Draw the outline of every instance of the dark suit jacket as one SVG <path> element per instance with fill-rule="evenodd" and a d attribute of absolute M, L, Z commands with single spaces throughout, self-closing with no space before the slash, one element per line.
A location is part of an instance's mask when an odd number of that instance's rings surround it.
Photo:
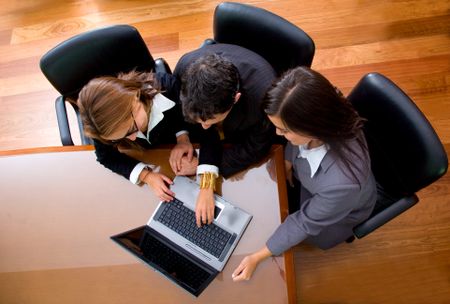
<path fill-rule="evenodd" d="M 176 143 L 176 138 L 175 134 L 179 131 L 184 130 L 188 130 L 188 124 L 184 121 L 179 100 L 179 84 L 175 77 L 169 74 L 157 73 L 156 78 L 161 86 L 162 94 L 176 103 L 174 107 L 164 112 L 164 119 L 150 131 L 149 137 L 150 145 L 146 140 L 138 138 L 136 140 L 137 143 L 145 148 L 160 144 L 167 144 Z M 94 140 L 95 151 L 98 161 L 107 168 L 129 179 L 131 172 L 139 161 L 119 152 L 115 146 L 105 144 L 97 140 Z"/>
<path fill-rule="evenodd" d="M 257 54 L 249 50 L 235 45 L 225 44 L 215 44 L 206 46 L 186 54 L 179 60 L 173 74 L 180 80 L 183 74 L 189 65 L 201 56 L 212 53 L 216 53 L 230 60 L 238 69 L 240 77 L 240 88 L 241 96 L 223 122 L 224 139 L 221 144 L 219 135 L 215 126 L 206 130 L 196 129 L 200 134 L 200 153 L 199 164 L 209 164 L 217 166 L 223 176 L 227 177 L 262 159 L 267 153 L 275 137 L 275 130 L 262 109 L 261 104 L 266 92 L 276 77 L 276 73 L 268 62 Z M 223 146 L 223 143 L 231 144 Z"/>

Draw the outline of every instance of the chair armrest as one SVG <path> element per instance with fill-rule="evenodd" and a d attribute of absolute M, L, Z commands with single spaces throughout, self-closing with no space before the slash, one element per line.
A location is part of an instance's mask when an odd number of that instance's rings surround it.
<path fill-rule="evenodd" d="M 214 39 L 208 38 L 209 39 L 205 39 L 203 43 L 202 43 L 200 47 L 205 47 L 203 46 L 215 44 L 217 43 Z"/>
<path fill-rule="evenodd" d="M 83 123 L 81 117 L 79 113 L 78 106 L 77 108 L 74 104 L 70 103 L 73 107 L 76 113 L 77 120 L 78 124 L 79 132 L 82 146 L 83 145 L 92 145 L 94 144 L 92 139 L 88 137 L 85 136 L 84 132 Z"/>
<path fill-rule="evenodd" d="M 59 130 L 61 141 L 63 146 L 73 146 L 74 144 L 71 135 L 70 127 L 69 125 L 66 106 L 66 100 L 64 96 L 59 96 L 55 102 L 55 106 Z M 93 143 L 92 139 L 89 138 L 84 135 L 83 125 L 77 106 L 74 104 L 69 102 L 72 106 L 76 114 L 80 136 L 81 141 L 82 145 L 92 145 Z"/>
<path fill-rule="evenodd" d="M 404 197 L 394 203 L 388 207 L 376 214 L 371 216 L 365 221 L 353 228 L 354 235 L 358 238 L 361 238 L 365 236 L 388 222 L 394 218 L 407 210 L 413 206 L 419 201 L 418 197 L 414 194 L 414 195 L 408 197 Z"/>
<path fill-rule="evenodd" d="M 63 96 L 59 96 L 56 100 L 55 102 L 55 106 L 57 119 L 59 130 L 61 141 L 63 146 L 73 146 L 74 144 L 72 139 L 68 120 L 66 107 L 65 103 L 65 99 Z"/>
<path fill-rule="evenodd" d="M 162 58 L 158 58 L 156 59 L 155 60 L 155 72 L 158 73 L 165 73 L 172 74 L 172 72 L 167 62 Z"/>

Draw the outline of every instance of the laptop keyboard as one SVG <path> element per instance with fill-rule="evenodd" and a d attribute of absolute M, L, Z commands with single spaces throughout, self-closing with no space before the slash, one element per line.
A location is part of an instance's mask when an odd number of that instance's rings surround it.
<path fill-rule="evenodd" d="M 174 200 L 165 204 L 164 210 L 155 219 L 179 234 L 204 250 L 216 257 L 219 258 L 225 247 L 232 236 L 233 235 L 224 230 L 213 223 L 209 225 L 203 225 L 201 228 L 197 227 L 195 219 L 195 212 L 184 206 L 182 202 L 174 198 Z"/>
<path fill-rule="evenodd" d="M 172 277 L 176 280 L 184 283 L 193 289 L 196 290 L 212 275 L 169 247 L 150 234 L 146 233 L 141 243 L 141 249 L 147 259 L 151 262 L 157 265 L 167 272 Z"/>

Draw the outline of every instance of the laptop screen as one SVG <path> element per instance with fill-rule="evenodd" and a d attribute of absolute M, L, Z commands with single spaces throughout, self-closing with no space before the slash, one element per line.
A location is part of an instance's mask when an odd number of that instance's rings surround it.
<path fill-rule="evenodd" d="M 194 258 L 186 256 L 186 254 L 182 254 L 176 249 L 176 245 L 172 246 L 168 240 L 149 227 L 143 226 L 138 228 L 113 237 L 111 238 L 129 251 L 179 285 L 197 297 L 214 278 L 218 274 L 215 270 L 198 262 L 193 261 Z"/>

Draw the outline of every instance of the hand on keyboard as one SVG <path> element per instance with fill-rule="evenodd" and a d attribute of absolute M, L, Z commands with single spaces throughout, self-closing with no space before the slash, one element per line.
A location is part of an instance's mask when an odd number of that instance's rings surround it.
<path fill-rule="evenodd" d="M 143 181 L 144 182 L 148 185 L 161 200 L 167 202 L 171 201 L 175 195 L 175 193 L 174 192 L 170 190 L 169 185 L 173 184 L 172 180 L 166 176 L 160 173 L 154 172 L 149 172 L 145 177 Z"/>
<path fill-rule="evenodd" d="M 184 206 L 183 203 L 175 198 L 172 202 L 165 204 L 163 211 L 155 216 L 155 220 L 161 223 L 201 248 L 218 258 L 220 257 L 224 249 L 228 243 L 233 243 L 236 236 L 236 234 L 232 234 L 213 223 L 199 228 L 194 221 L 194 211 Z"/>
<path fill-rule="evenodd" d="M 213 189 L 208 188 L 204 189 L 200 189 L 197 199 L 195 215 L 196 217 L 196 223 L 199 228 L 203 224 L 211 224 L 214 218 L 214 209 L 215 205 L 214 200 L 214 194 Z"/>

